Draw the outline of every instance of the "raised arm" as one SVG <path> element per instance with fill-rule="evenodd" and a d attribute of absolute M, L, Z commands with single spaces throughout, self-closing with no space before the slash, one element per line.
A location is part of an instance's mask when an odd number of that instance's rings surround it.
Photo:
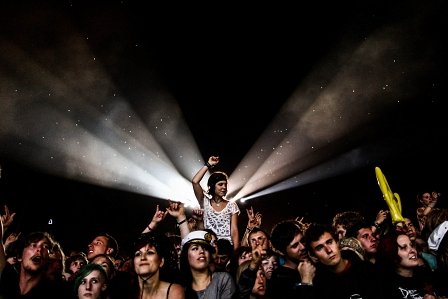
<path fill-rule="evenodd" d="M 176 219 L 177 225 L 179 229 L 181 238 L 183 239 L 189 232 L 190 234 L 190 230 L 188 226 L 188 220 L 185 212 L 185 208 L 183 203 L 181 202 L 176 202 L 169 200 L 169 207 L 167 208 L 167 212 L 173 217 Z"/>
<path fill-rule="evenodd" d="M 159 210 L 159 205 L 156 205 L 156 211 L 149 225 L 144 229 L 142 233 L 147 233 L 155 229 L 164 218 L 165 220 L 167 213 L 168 212 Z"/>
<path fill-rule="evenodd" d="M 3 220 L 4 219 L 0 218 L 0 243 L 1 241 L 0 248 L 0 280 L 1 282 L 2 273 L 5 267 L 7 262 L 6 258 L 5 249 L 3 243 L 3 235 L 4 231 L 3 224 Z"/>
<path fill-rule="evenodd" d="M 252 205 L 251 208 L 246 210 L 248 217 L 248 223 L 245 232 L 241 241 L 241 246 L 247 246 L 251 247 L 248 241 L 248 236 L 251 231 L 256 227 L 260 228 L 261 227 L 262 219 L 262 215 L 258 211 L 255 215 L 254 213 Z"/>
<path fill-rule="evenodd" d="M 213 167 L 217 164 L 219 163 L 219 156 L 211 156 L 208 160 L 208 162 L 201 167 L 201 168 L 195 175 L 192 179 L 192 182 L 194 193 L 201 207 L 203 208 L 204 192 L 200 184 L 201 181 L 208 170 L 209 169 Z"/>

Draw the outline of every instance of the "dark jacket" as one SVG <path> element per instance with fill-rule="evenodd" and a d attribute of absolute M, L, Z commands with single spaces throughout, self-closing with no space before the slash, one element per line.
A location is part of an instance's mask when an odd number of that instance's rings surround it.
<path fill-rule="evenodd" d="M 352 299 L 356 298 L 369 299 L 375 299 L 386 298 L 381 284 L 380 275 L 372 263 L 360 259 L 358 255 L 350 250 L 341 250 L 342 259 L 343 258 L 349 261 L 350 265 L 343 273 L 333 273 L 324 265 L 316 263 L 316 275 L 313 281 L 315 286 L 316 298 L 337 298 Z"/>

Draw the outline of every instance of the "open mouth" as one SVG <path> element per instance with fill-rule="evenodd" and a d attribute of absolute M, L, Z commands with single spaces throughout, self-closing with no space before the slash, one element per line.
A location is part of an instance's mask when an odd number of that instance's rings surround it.
<path fill-rule="evenodd" d="M 34 256 L 30 259 L 34 262 L 39 263 L 42 261 L 42 257 L 40 256 Z"/>

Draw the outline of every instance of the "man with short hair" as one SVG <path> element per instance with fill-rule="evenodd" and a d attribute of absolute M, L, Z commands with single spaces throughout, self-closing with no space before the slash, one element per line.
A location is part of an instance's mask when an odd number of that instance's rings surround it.
<path fill-rule="evenodd" d="M 360 221 L 352 226 L 347 230 L 346 237 L 354 237 L 360 241 L 362 245 L 365 250 L 365 259 L 373 264 L 376 262 L 376 256 L 378 244 L 378 240 L 375 236 L 374 232 L 372 230 L 370 223 L 364 221 Z"/>
<path fill-rule="evenodd" d="M 96 255 L 101 254 L 106 254 L 114 258 L 115 258 L 118 253 L 118 244 L 115 238 L 108 234 L 108 233 L 103 232 L 96 236 L 96 237 L 89 245 L 88 243 L 87 257 L 90 262 Z"/>
<path fill-rule="evenodd" d="M 314 293 L 313 280 L 315 273 L 315 266 L 309 261 L 307 252 L 302 241 L 303 235 L 302 227 L 294 220 L 285 220 L 275 225 L 271 234 L 271 242 L 276 251 L 280 253 L 284 260 L 283 264 L 273 271 L 271 279 L 268 282 L 267 290 L 269 298 L 308 298 Z"/>
<path fill-rule="evenodd" d="M 305 244 L 310 257 L 316 262 L 316 274 L 314 278 L 315 294 L 317 298 L 351 298 L 374 299 L 385 298 L 379 277 L 374 265 L 368 262 L 364 261 L 351 250 L 346 250 L 340 251 L 336 238 L 334 230 L 331 226 L 317 224 L 313 224 L 306 229 L 305 238 Z"/>
<path fill-rule="evenodd" d="M 261 244 L 263 244 L 262 249 L 267 250 L 267 249 L 271 249 L 271 245 L 270 236 L 266 231 L 260 228 L 256 227 L 254 227 L 250 232 L 248 235 L 248 241 L 249 245 L 252 249 L 252 250 Z"/>
<path fill-rule="evenodd" d="M 61 290 L 55 282 L 46 278 L 45 271 L 48 265 L 49 258 L 54 242 L 51 236 L 46 232 L 33 232 L 25 236 L 20 243 L 17 251 L 18 271 L 15 270 L 12 265 L 6 262 L 3 244 L 0 244 L 0 298 L 16 298 L 24 296 L 27 298 L 34 298 L 38 299 L 45 298 L 62 298 L 67 294 L 62 294 Z M 0 241 L 3 237 L 3 227 L 0 219 Z"/>

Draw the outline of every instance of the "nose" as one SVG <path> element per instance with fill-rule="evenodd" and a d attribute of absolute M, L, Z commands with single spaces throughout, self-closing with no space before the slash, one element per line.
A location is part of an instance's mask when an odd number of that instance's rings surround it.
<path fill-rule="evenodd" d="M 330 246 L 325 246 L 325 249 L 327 253 L 332 253 L 332 250 Z"/>
<path fill-rule="evenodd" d="M 88 248 L 89 250 L 93 248 L 93 245 L 92 244 L 88 244 Z"/>
<path fill-rule="evenodd" d="M 90 281 L 86 281 L 86 290 L 90 290 L 91 288 L 91 282 Z"/>

